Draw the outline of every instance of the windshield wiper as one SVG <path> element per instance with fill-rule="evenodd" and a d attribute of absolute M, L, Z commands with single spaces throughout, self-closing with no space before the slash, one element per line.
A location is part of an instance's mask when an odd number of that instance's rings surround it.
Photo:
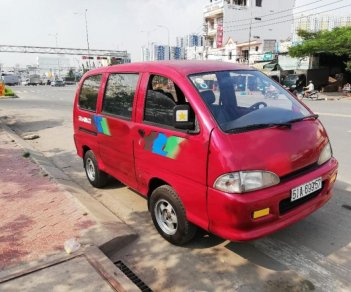
<path fill-rule="evenodd" d="M 319 115 L 317 114 L 314 114 L 307 116 L 291 120 L 286 123 L 293 123 L 306 120 L 314 120 L 318 119 Z"/>
<path fill-rule="evenodd" d="M 318 119 L 319 116 L 317 114 L 313 114 L 311 115 L 291 120 L 286 122 L 278 123 L 263 123 L 250 125 L 233 129 L 227 130 L 224 132 L 231 133 L 236 133 L 265 128 L 275 128 L 273 127 L 280 128 L 286 128 L 291 129 L 293 123 L 306 120 L 314 120 Z"/>
<path fill-rule="evenodd" d="M 268 128 L 274 128 L 272 127 L 281 128 L 286 128 L 290 129 L 291 127 L 291 123 L 289 122 L 285 123 L 269 123 L 255 124 L 237 128 L 232 129 L 225 131 L 228 133 L 235 133 L 242 132 L 259 129 Z"/>

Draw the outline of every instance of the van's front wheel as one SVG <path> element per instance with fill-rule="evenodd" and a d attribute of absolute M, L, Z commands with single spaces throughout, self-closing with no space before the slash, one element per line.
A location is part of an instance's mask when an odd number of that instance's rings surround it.
<path fill-rule="evenodd" d="M 150 199 L 150 209 L 153 222 L 159 233 L 167 240 L 173 244 L 178 245 L 182 245 L 189 241 L 194 237 L 197 228 L 187 220 L 185 209 L 176 192 L 168 185 L 158 187 L 153 192 Z"/>
<path fill-rule="evenodd" d="M 105 172 L 101 171 L 98 167 L 98 164 L 95 156 L 93 152 L 93 151 L 90 150 L 85 153 L 84 158 L 84 166 L 87 177 L 89 181 L 94 187 L 99 188 L 103 187 L 106 185 L 108 176 Z"/>

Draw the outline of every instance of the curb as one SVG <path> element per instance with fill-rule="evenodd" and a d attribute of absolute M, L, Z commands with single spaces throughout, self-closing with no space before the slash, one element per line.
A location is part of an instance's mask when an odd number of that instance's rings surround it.
<path fill-rule="evenodd" d="M 8 99 L 15 98 L 19 98 L 19 96 L 15 95 L 13 96 L 0 96 L 0 99 Z"/>
<path fill-rule="evenodd" d="M 11 129 L 0 120 L 0 127 L 25 151 L 30 153 L 30 158 L 35 163 L 46 173 L 52 178 L 59 188 L 75 201 L 95 219 L 97 224 L 83 233 L 81 238 L 80 243 L 84 245 L 94 245 L 100 248 L 103 253 L 108 254 L 113 251 L 117 251 L 133 241 L 137 238 L 137 233 L 123 222 L 97 200 L 85 191 L 77 184 L 68 177 L 62 170 L 57 167 L 46 157 L 39 151 L 26 142 Z"/>
<path fill-rule="evenodd" d="M 94 246 L 88 246 L 83 248 L 79 251 L 73 254 L 59 257 L 51 257 L 44 261 L 29 265 L 25 267 L 22 266 L 13 268 L 4 272 L 0 272 L 0 287 L 11 282 L 11 286 L 16 286 L 16 280 L 19 280 L 24 277 L 31 277 L 35 279 L 42 270 L 49 270 L 54 267 L 59 267 L 63 270 L 63 265 L 67 264 L 71 264 L 71 271 L 76 274 L 80 272 L 79 268 L 73 262 L 78 259 L 85 262 L 85 265 L 91 266 L 98 275 L 102 281 L 106 281 L 115 291 L 141 291 L 122 271 L 117 268 L 101 250 Z M 80 279 L 75 279 L 77 276 L 68 274 L 70 282 L 77 285 L 78 291 Z M 55 285 L 59 285 L 62 283 L 51 283 L 52 289 Z M 46 273 L 50 276 L 50 272 Z M 56 279 L 56 281 L 60 281 L 60 279 Z M 66 282 L 69 279 L 65 279 Z"/>

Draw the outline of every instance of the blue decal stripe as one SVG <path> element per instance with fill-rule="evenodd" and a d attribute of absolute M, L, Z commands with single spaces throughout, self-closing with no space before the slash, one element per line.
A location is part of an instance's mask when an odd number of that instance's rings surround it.
<path fill-rule="evenodd" d="M 96 126 L 99 133 L 103 133 L 103 129 L 101 125 L 101 123 L 102 117 L 96 116 L 94 116 L 94 121 Z"/>
<path fill-rule="evenodd" d="M 160 133 L 159 133 L 157 137 L 154 141 L 152 149 L 152 152 L 159 155 L 166 156 L 167 154 L 167 152 L 163 151 L 164 146 L 165 146 L 167 141 L 167 137 L 164 134 Z"/>

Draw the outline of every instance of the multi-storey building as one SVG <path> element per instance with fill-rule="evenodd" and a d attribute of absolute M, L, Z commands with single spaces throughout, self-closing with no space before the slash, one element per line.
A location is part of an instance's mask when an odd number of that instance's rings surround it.
<path fill-rule="evenodd" d="M 316 32 L 322 30 L 331 30 L 337 27 L 351 26 L 351 16 L 344 16 L 342 17 L 334 15 L 326 15 L 306 16 L 302 16 L 296 17 L 293 26 L 293 42 L 297 42 L 302 41 L 297 34 L 299 29 L 305 30 L 309 32 Z"/>
<path fill-rule="evenodd" d="M 198 34 L 189 34 L 189 35 L 182 37 L 177 37 L 176 40 L 176 46 L 179 47 L 185 48 L 190 47 L 196 47 L 203 46 L 203 36 Z"/>
<path fill-rule="evenodd" d="M 177 47 L 179 47 L 180 53 L 180 59 L 202 59 L 202 54 L 204 42 L 203 36 L 198 34 L 190 34 L 184 37 L 177 37 L 176 40 Z M 179 58 L 174 58 L 177 59 Z"/>
<path fill-rule="evenodd" d="M 185 58 L 185 52 L 184 48 L 177 46 L 172 46 L 170 47 L 166 45 L 154 45 L 152 49 L 152 55 L 151 60 L 180 60 Z"/>
<path fill-rule="evenodd" d="M 291 27 L 293 20 L 293 11 L 295 0 L 284 0 L 284 6 L 282 9 L 281 0 L 210 0 L 210 3 L 205 6 L 204 11 L 204 29 L 206 41 L 206 50 L 205 55 L 210 59 L 219 59 L 237 61 L 247 61 L 250 55 L 250 63 L 257 59 L 259 55 L 263 56 L 265 53 L 270 52 L 275 48 L 277 41 L 284 40 L 290 37 L 292 32 Z"/>

